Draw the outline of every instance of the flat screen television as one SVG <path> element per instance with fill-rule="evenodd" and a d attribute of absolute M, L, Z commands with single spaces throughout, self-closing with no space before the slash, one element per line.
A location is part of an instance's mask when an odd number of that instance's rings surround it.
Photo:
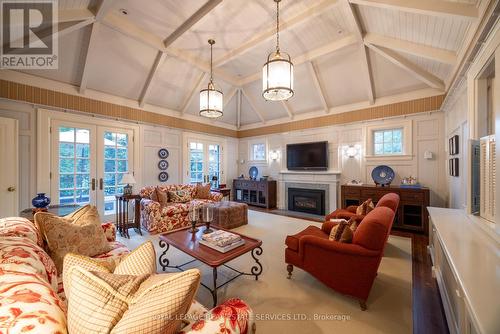
<path fill-rule="evenodd" d="M 287 170 L 313 170 L 320 171 L 328 169 L 328 144 L 328 141 L 318 142 L 294 144 L 287 144 Z"/>

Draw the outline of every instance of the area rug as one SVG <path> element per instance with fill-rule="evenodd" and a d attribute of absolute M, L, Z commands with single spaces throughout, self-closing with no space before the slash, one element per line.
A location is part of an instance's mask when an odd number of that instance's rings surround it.
<path fill-rule="evenodd" d="M 285 235 L 297 233 L 309 225 L 321 226 L 319 223 L 261 212 L 249 210 L 249 224 L 233 230 L 263 240 L 263 253 L 260 259 L 263 266 L 263 272 L 258 281 L 249 276 L 242 276 L 217 291 L 219 303 L 229 298 L 236 297 L 244 299 L 256 313 L 257 333 L 412 333 L 412 272 L 411 239 L 391 235 L 380 268 L 367 302 L 368 311 L 361 311 L 356 300 L 342 295 L 330 289 L 302 270 L 295 268 L 291 280 L 286 279 L 287 273 L 284 261 Z M 130 230 L 131 239 L 118 238 L 132 250 L 147 239 L 152 239 L 159 255 L 158 236 L 145 235 L 141 236 Z M 254 262 L 249 253 L 231 262 L 232 266 L 238 269 L 248 271 Z M 171 246 L 168 252 L 170 264 L 180 264 L 192 259 Z M 196 261 L 190 268 L 197 267 L 202 271 L 204 284 L 212 285 L 212 269 Z M 213 307 L 211 293 L 201 286 L 196 299 L 209 308 Z M 224 282 L 235 274 L 227 269 L 219 269 L 218 282 Z M 324 265 L 334 265 L 329 262 Z"/>

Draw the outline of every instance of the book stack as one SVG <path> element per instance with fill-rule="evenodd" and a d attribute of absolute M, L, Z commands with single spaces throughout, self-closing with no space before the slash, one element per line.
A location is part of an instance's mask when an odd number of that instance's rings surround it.
<path fill-rule="evenodd" d="M 199 242 L 201 244 L 207 246 L 216 250 L 220 252 L 225 253 L 240 246 L 246 242 L 241 238 L 241 236 L 230 232 L 219 230 L 217 230 L 211 233 L 204 234 Z"/>

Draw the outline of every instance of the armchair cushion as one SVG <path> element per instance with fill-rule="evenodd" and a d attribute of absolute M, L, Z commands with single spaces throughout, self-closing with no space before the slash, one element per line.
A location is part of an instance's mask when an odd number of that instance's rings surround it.
<path fill-rule="evenodd" d="M 299 242 L 302 236 L 314 236 L 328 241 L 328 234 L 326 234 L 320 229 L 314 226 L 308 226 L 306 229 L 294 235 L 289 235 L 286 237 L 285 244 L 291 249 L 297 252 L 299 251 Z"/>
<path fill-rule="evenodd" d="M 361 246 L 367 249 L 379 251 L 382 251 L 391 228 L 395 213 L 390 208 L 384 207 L 378 207 L 368 214 L 359 226 L 354 234 L 353 243 Z"/>
<path fill-rule="evenodd" d="M 347 221 L 343 220 L 333 227 L 330 232 L 329 237 L 330 240 L 339 241 L 345 243 L 352 243 L 353 235 L 357 228 L 357 224 L 356 220 L 351 220 Z"/>

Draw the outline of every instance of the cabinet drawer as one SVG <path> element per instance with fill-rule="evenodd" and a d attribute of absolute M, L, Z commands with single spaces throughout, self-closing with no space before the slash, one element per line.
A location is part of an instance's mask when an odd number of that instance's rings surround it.
<path fill-rule="evenodd" d="M 358 188 L 359 189 L 353 188 L 346 188 L 348 187 L 344 188 L 343 189 L 345 196 L 359 198 L 361 194 L 361 190 Z"/>
<path fill-rule="evenodd" d="M 401 200 L 406 201 L 419 202 L 419 203 L 423 202 L 424 198 L 424 194 L 420 192 L 410 192 L 404 191 L 402 192 L 401 193 Z"/>
<path fill-rule="evenodd" d="M 361 197 L 363 200 L 366 199 L 370 198 L 375 202 L 379 200 L 379 199 L 385 194 L 379 191 L 368 189 L 366 189 L 361 191 Z"/>
<path fill-rule="evenodd" d="M 267 188 L 267 183 L 265 182 L 259 182 L 258 185 L 258 189 L 261 190 L 266 190 Z"/>

